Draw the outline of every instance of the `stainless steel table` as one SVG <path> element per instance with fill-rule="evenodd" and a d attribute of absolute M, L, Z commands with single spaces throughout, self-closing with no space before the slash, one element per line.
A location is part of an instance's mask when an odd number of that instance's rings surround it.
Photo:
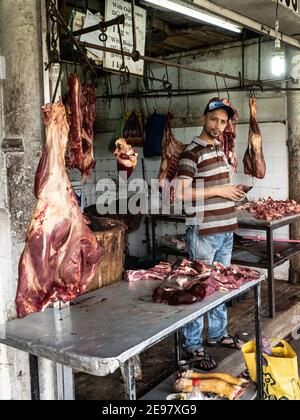
<path fill-rule="evenodd" d="M 133 358 L 154 344 L 171 334 L 175 333 L 177 348 L 177 361 L 179 356 L 178 339 L 178 332 L 183 326 L 212 309 L 253 288 L 256 305 L 255 319 L 256 329 L 258 372 L 262 373 L 261 360 L 261 283 L 264 279 L 263 275 L 259 280 L 253 281 L 243 285 L 240 289 L 229 292 L 219 292 L 197 304 L 177 306 L 153 303 L 151 299 L 153 289 L 158 286 L 159 282 L 149 281 L 140 281 L 136 283 L 117 283 L 84 295 L 76 300 L 75 304 L 61 310 L 53 308 L 48 308 L 42 313 L 32 314 L 23 319 L 9 321 L 5 324 L 0 326 L 0 343 L 22 350 L 29 353 L 32 380 L 32 398 L 39 399 L 38 374 L 38 356 L 46 358 L 68 367 L 97 376 L 104 376 L 114 372 L 118 367 L 122 368 L 125 386 L 125 398 L 130 399 L 136 399 Z M 259 398 L 262 398 L 262 375 L 259 375 Z"/>
<path fill-rule="evenodd" d="M 266 232 L 266 241 L 260 241 L 263 248 L 258 251 L 263 251 L 260 259 L 255 247 L 257 247 L 255 241 L 253 244 L 242 249 L 234 250 L 232 258 L 232 263 L 239 264 L 267 269 L 268 273 L 268 288 L 269 316 L 274 319 L 276 315 L 275 302 L 275 291 L 274 268 L 282 264 L 300 251 L 300 243 L 288 243 L 277 242 L 274 239 L 274 231 L 284 226 L 300 221 L 300 214 L 284 217 L 278 220 L 270 221 L 257 219 L 247 211 L 239 211 L 237 214 L 239 228 L 243 229 L 260 230 Z"/>

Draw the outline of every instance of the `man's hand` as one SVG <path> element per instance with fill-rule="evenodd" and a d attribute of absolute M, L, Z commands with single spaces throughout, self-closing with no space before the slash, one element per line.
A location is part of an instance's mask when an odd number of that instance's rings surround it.
<path fill-rule="evenodd" d="M 194 200 L 207 199 L 217 197 L 222 197 L 231 201 L 239 201 L 245 198 L 246 194 L 242 189 L 242 185 L 235 186 L 228 184 L 221 186 L 199 189 L 192 188 L 192 180 L 178 179 L 178 183 L 175 194 L 175 200 Z"/>
<path fill-rule="evenodd" d="M 228 184 L 223 186 L 218 187 L 218 194 L 219 196 L 232 201 L 239 201 L 245 198 L 246 195 L 244 191 L 240 188 L 237 186 Z"/>

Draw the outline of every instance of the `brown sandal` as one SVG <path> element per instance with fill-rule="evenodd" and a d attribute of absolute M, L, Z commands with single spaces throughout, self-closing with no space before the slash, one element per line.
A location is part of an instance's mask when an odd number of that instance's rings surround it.
<path fill-rule="evenodd" d="M 225 347 L 234 349 L 239 350 L 241 350 L 242 347 L 245 343 L 236 336 L 226 335 L 228 336 L 224 336 L 221 340 L 207 340 L 207 345 L 211 347 Z M 227 343 L 226 344 L 226 340 L 227 340 L 229 339 L 232 341 Z"/>
<path fill-rule="evenodd" d="M 209 355 L 204 351 L 197 351 L 193 354 L 192 359 L 192 367 L 198 369 L 205 371 L 209 371 L 214 369 L 218 366 L 217 365 L 216 361 L 213 359 L 211 355 Z"/>

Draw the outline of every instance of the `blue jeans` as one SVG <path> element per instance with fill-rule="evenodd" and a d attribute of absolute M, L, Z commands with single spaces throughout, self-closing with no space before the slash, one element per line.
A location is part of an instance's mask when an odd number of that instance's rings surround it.
<path fill-rule="evenodd" d="M 230 265 L 232 253 L 233 241 L 233 232 L 208 235 L 203 235 L 199 234 L 199 226 L 189 226 L 187 230 L 187 243 L 190 260 L 200 260 L 205 263 L 211 265 L 215 262 L 220 262 L 226 267 Z M 207 314 L 208 318 L 208 339 L 215 340 L 219 340 L 227 335 L 227 306 L 224 304 L 211 311 Z M 199 317 L 181 330 L 185 338 L 185 342 L 183 346 L 184 350 L 190 353 L 203 350 L 203 338 L 201 337 L 203 329 L 203 317 Z"/>

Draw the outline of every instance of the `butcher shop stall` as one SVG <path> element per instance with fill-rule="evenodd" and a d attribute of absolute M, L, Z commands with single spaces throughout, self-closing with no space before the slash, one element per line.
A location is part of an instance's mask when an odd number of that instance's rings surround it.
<path fill-rule="evenodd" d="M 224 0 L 32 0 L 1 0 L 0 11 L 0 399 L 41 400 L 229 400 L 300 400 L 300 383 L 298 369 L 300 314 L 300 118 L 298 110 L 300 95 L 300 40 L 299 36 L 300 2 L 283 0 L 250 1 Z M 213 313 L 226 330 L 221 339 L 211 340 Z M 204 341 L 188 348 L 192 325 L 199 325 Z M 231 241 L 222 255 L 214 249 L 219 234 Z"/>

